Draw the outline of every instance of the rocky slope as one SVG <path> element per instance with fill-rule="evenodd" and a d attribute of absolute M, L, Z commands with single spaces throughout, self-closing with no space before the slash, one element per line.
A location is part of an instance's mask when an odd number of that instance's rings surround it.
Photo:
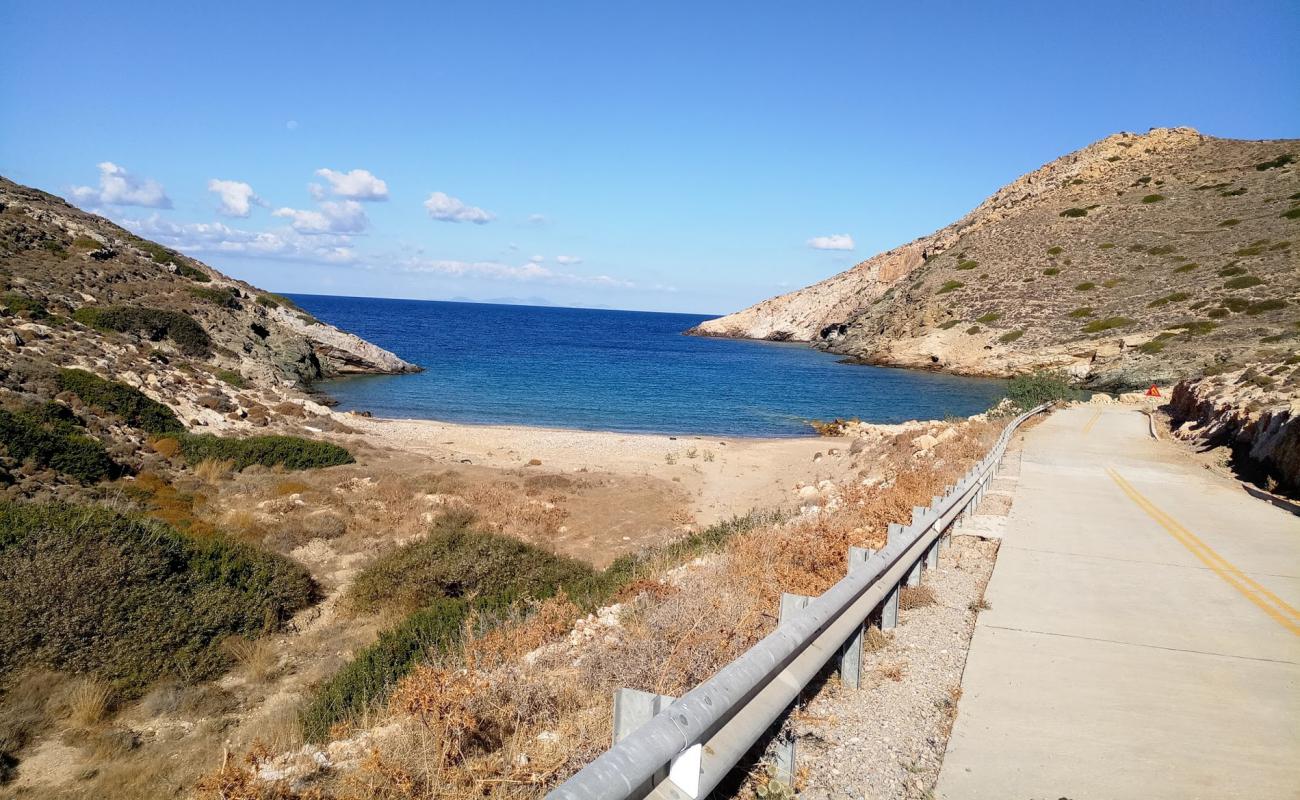
<path fill-rule="evenodd" d="M 877 256 L 823 282 L 698 326 L 697 334 L 800 340 L 871 363 L 940 369 L 967 374 L 1008 375 L 1043 367 L 1063 368 L 1094 387 L 1123 387 L 1195 376 L 1208 366 L 1248 359 L 1256 348 L 1295 346 L 1300 264 L 1291 240 L 1300 234 L 1299 140 L 1248 142 L 1203 136 L 1188 128 L 1114 135 L 1044 166 L 1001 189 L 964 218 L 928 236 Z"/>
<path fill-rule="evenodd" d="M 187 426 L 214 429 L 267 426 L 286 416 L 299 420 L 326 410 L 312 403 L 306 391 L 313 380 L 346 373 L 398 373 L 419 370 L 397 356 L 355 336 L 313 319 L 290 301 L 228 277 L 205 264 L 138 237 L 100 217 L 79 210 L 59 198 L 0 178 L 0 407 L 15 410 L 55 398 L 59 394 L 58 367 L 77 367 L 136 387 L 151 398 L 170 406 Z M 108 422 L 99 431 L 95 414 L 85 414 L 93 432 L 127 450 L 140 443 Z"/>

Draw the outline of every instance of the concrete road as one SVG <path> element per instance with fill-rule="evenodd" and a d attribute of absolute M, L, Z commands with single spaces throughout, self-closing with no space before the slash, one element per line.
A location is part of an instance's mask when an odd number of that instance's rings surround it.
<path fill-rule="evenodd" d="M 1019 484 L 986 598 L 992 607 L 980 614 L 968 658 L 957 716 L 936 791 L 943 799 L 1056 800 L 1300 798 L 1300 518 L 1247 495 L 1237 484 L 1199 467 L 1173 443 L 1152 441 L 1143 413 L 1123 406 L 1089 406 L 1060 411 L 1026 434 Z"/>

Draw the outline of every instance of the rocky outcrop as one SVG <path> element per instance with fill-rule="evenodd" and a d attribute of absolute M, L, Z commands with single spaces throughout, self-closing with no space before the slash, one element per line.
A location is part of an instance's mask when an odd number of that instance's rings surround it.
<path fill-rule="evenodd" d="M 421 368 L 402 359 L 394 354 L 355 335 L 313 319 L 309 320 L 286 310 L 279 317 L 282 324 L 296 332 L 310 342 L 324 373 L 332 375 L 365 374 L 396 374 L 419 372 Z"/>
<path fill-rule="evenodd" d="M 1141 134 L 1118 133 L 1052 162 L 1004 187 L 959 221 L 813 285 L 695 327 L 693 334 L 802 341 L 865 363 L 941 370 L 965 374 L 1005 376 L 1042 368 L 1064 369 L 1090 387 L 1119 390 L 1193 377 L 1212 364 L 1243 363 L 1261 346 L 1283 349 L 1299 335 L 1292 325 L 1300 298 L 1300 172 L 1300 140 L 1249 142 L 1208 137 L 1186 127 Z"/>
<path fill-rule="evenodd" d="M 1261 371 L 1252 368 L 1225 376 L 1223 382 L 1204 379 L 1180 382 L 1174 389 L 1168 409 L 1176 424 L 1175 434 L 1182 438 L 1196 440 L 1212 446 L 1228 446 L 1248 463 L 1248 467 L 1262 471 L 1265 483 L 1271 481 L 1292 492 L 1300 491 L 1300 400 L 1293 398 L 1279 400 L 1270 392 L 1250 382 Z"/>

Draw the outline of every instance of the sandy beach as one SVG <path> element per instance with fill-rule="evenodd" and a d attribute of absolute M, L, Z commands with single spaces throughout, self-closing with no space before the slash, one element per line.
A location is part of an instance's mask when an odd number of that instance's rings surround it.
<path fill-rule="evenodd" d="M 371 463 L 399 470 L 442 469 L 480 480 L 534 481 L 549 475 L 564 488 L 566 520 L 553 543 L 558 550 L 601 564 L 619 554 L 750 511 L 794 506 L 807 501 L 800 490 L 863 468 L 847 450 L 852 440 L 814 436 L 783 438 L 676 436 L 491 425 L 467 425 L 428 420 L 367 418 L 352 414 L 335 415 L 358 434 L 347 439 Z M 880 426 L 890 430 L 903 426 Z"/>

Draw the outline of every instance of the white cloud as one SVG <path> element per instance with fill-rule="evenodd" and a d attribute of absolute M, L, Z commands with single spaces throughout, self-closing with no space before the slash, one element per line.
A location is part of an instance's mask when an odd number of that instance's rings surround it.
<path fill-rule="evenodd" d="M 534 255 L 529 258 L 529 261 L 533 263 L 541 263 L 546 260 L 545 256 L 538 254 L 539 255 Z"/>
<path fill-rule="evenodd" d="M 852 237 L 847 234 L 835 234 L 827 236 L 820 236 L 812 238 L 807 241 L 807 245 L 813 249 L 826 250 L 852 250 L 855 246 Z"/>
<path fill-rule="evenodd" d="M 304 234 L 336 234 L 359 233 L 365 230 L 369 223 L 368 217 L 360 203 L 354 200 L 346 200 L 341 202 L 329 201 L 319 202 L 317 210 L 303 210 L 284 207 L 273 211 L 274 216 L 289 219 L 294 230 Z"/>
<path fill-rule="evenodd" d="M 459 199 L 448 195 L 442 192 L 434 191 L 423 204 L 432 219 L 440 221 L 453 222 L 468 222 L 479 225 L 488 223 L 495 219 L 495 215 L 481 208 L 468 205 Z"/>
<path fill-rule="evenodd" d="M 400 270 L 409 272 L 432 273 L 455 277 L 464 277 L 531 282 L 541 282 L 577 285 L 595 285 L 628 288 L 636 288 L 634 283 L 606 275 L 588 276 L 554 270 L 535 261 L 531 261 L 518 265 L 490 261 L 472 262 L 442 259 L 409 259 L 397 265 Z"/>
<path fill-rule="evenodd" d="M 546 225 L 550 220 L 545 214 L 535 213 L 529 215 L 527 219 L 528 223 L 536 225 Z"/>
<path fill-rule="evenodd" d="M 323 178 L 330 184 L 329 191 L 334 196 L 355 200 L 374 201 L 384 201 L 388 199 L 388 188 L 385 182 L 364 169 L 354 169 L 346 173 L 324 168 L 316 170 L 315 174 Z M 314 196 L 323 191 L 318 185 L 313 184 L 310 188 Z"/>
<path fill-rule="evenodd" d="M 165 192 L 161 184 L 152 179 L 143 179 L 132 176 L 122 167 L 108 161 L 98 164 L 100 175 L 98 188 L 86 186 L 73 187 L 72 194 L 77 201 L 86 204 L 92 204 L 127 206 L 139 206 L 157 208 L 172 208 L 172 202 Z"/>
<path fill-rule="evenodd" d="M 147 218 L 138 220 L 120 220 L 124 226 L 136 233 L 188 254 L 199 256 L 214 254 L 299 261 L 321 261 L 333 263 L 351 263 L 357 261 L 347 236 L 329 235 L 304 236 L 292 230 L 261 232 L 233 228 L 223 223 L 174 223 L 155 214 Z"/>
<path fill-rule="evenodd" d="M 582 263 L 582 259 L 578 257 L 566 255 L 558 255 L 555 259 L 558 264 L 565 265 L 574 265 Z"/>
<path fill-rule="evenodd" d="M 296 130 L 300 124 L 295 120 L 288 120 L 286 123 L 286 128 L 289 130 Z"/>
<path fill-rule="evenodd" d="M 213 179 L 208 182 L 208 190 L 217 195 L 220 201 L 217 212 L 226 216 L 244 218 L 249 216 L 253 205 L 266 205 L 247 182 Z"/>

